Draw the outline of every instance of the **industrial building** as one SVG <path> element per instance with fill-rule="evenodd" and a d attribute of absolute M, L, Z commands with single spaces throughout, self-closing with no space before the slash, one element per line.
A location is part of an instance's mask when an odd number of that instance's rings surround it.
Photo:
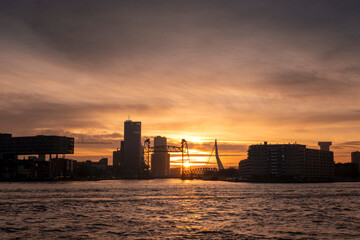
<path fill-rule="evenodd" d="M 333 179 L 334 173 L 334 159 L 333 152 L 326 150 L 306 149 L 306 145 L 296 144 L 268 144 L 265 141 L 264 144 L 256 145 L 251 145 L 248 150 L 248 158 L 239 162 L 239 174 L 243 177 L 248 179 L 269 181 L 276 180 L 315 181 L 329 181 Z M 327 142 L 326 146 L 330 146 L 329 142 Z"/>
<path fill-rule="evenodd" d="M 74 154 L 74 139 L 72 138 L 60 136 L 46 136 L 42 135 L 25 137 L 12 137 L 12 134 L 0 134 L 0 179 L 5 180 L 31 180 L 68 178 L 72 177 L 73 169 L 73 160 L 65 159 L 65 154 Z M 28 159 L 18 160 L 19 156 L 23 156 L 28 155 Z M 49 157 L 49 161 L 45 161 L 47 154 Z M 57 156 L 61 154 L 61 159 Z"/>
<path fill-rule="evenodd" d="M 170 154 L 167 152 L 156 150 L 160 148 L 158 147 L 162 147 L 167 148 L 164 146 L 167 146 L 167 141 L 166 137 L 164 137 L 158 136 L 154 138 L 154 152 L 151 157 L 151 175 L 154 177 L 169 177 L 170 173 Z"/>
<path fill-rule="evenodd" d="M 6 159 L 0 160 L 0 180 L 44 180 L 49 179 L 50 175 L 50 161 L 42 161 L 36 158 L 31 158 L 31 156 L 28 160 Z"/>
<path fill-rule="evenodd" d="M 50 164 L 51 170 L 50 177 L 53 179 L 70 179 L 74 177 L 74 164 L 75 160 L 68 159 L 64 158 L 54 158 L 50 159 Z"/>
<path fill-rule="evenodd" d="M 334 171 L 335 173 L 335 179 L 338 181 L 352 181 L 356 179 L 359 179 L 360 175 L 358 174 L 360 173 L 358 164 L 351 162 L 347 162 L 345 163 L 337 163 L 336 162 Z"/>
<path fill-rule="evenodd" d="M 74 154 L 74 138 L 65 137 L 61 136 L 46 136 L 42 135 L 26 137 L 12 137 L 12 134 L 0 134 L 0 159 L 13 158 L 17 158 L 18 155 L 38 155 L 39 159 L 45 160 L 46 155 L 67 154 Z"/>
<path fill-rule="evenodd" d="M 113 167 L 108 165 L 108 158 L 103 158 L 98 161 L 96 161 L 86 160 L 85 162 L 81 162 L 75 161 L 74 164 L 74 175 L 75 179 L 82 179 L 82 180 L 86 179 L 90 180 L 109 179 L 113 179 L 115 176 L 114 168 Z"/>

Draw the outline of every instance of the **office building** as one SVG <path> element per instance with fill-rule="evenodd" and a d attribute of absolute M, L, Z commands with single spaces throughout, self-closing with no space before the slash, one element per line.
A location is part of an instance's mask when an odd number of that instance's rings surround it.
<path fill-rule="evenodd" d="M 170 153 L 163 151 L 166 150 L 167 141 L 166 137 L 165 137 L 158 136 L 154 138 L 154 154 L 152 154 L 151 159 L 151 173 L 153 177 L 168 177 L 170 174 Z"/>
<path fill-rule="evenodd" d="M 124 175 L 131 176 L 139 176 L 141 173 L 141 168 L 142 166 L 141 161 L 142 157 L 141 136 L 141 122 L 134 122 L 130 120 L 124 121 L 124 149 L 121 149 L 121 151 L 124 151 L 123 154 L 124 159 L 121 159 L 120 166 L 121 164 L 121 169 Z"/>
<path fill-rule="evenodd" d="M 120 141 L 120 147 L 119 149 L 118 147 L 116 151 L 113 151 L 113 166 L 117 168 L 120 168 L 121 164 L 121 161 L 124 159 L 123 154 L 124 150 L 123 152 L 124 146 L 124 141 Z"/>

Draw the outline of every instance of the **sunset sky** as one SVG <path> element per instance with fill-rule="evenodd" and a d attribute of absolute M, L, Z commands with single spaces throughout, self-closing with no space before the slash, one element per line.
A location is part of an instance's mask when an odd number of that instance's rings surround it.
<path fill-rule="evenodd" d="M 233 166 L 246 157 L 248 146 L 266 141 L 270 143 L 301 143 L 317 149 L 317 141 L 332 141 L 336 162 L 350 162 L 350 152 L 360 149 L 360 1 L 265 1 L 187 0 L 171 1 L 82 1 L 64 0 L 60 1 L 0 0 L 0 132 L 20 136 L 42 134 L 56 134 L 75 137 L 75 141 L 110 141 L 112 144 L 75 144 L 75 160 L 110 158 L 123 136 L 123 122 L 130 116 L 133 121 L 142 121 L 142 134 L 145 138 L 159 135 L 168 137 L 171 144 L 178 145 L 183 137 L 188 140 L 194 160 L 205 161 L 213 146 L 214 139 L 218 139 L 220 152 L 225 167 Z"/>

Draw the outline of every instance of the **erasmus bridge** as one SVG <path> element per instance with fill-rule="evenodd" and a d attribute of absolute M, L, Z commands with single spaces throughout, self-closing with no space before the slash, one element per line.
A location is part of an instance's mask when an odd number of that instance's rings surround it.
<path fill-rule="evenodd" d="M 214 172 L 218 170 L 219 171 L 224 170 L 224 168 L 219 156 L 219 154 L 217 141 L 215 138 L 215 143 L 211 153 L 206 163 L 205 167 L 201 167 L 192 169 L 191 172 L 194 175 L 203 175 L 206 171 L 210 171 Z M 218 168 L 212 168 L 208 167 L 209 163 L 214 155 L 216 159 L 216 163 Z"/>

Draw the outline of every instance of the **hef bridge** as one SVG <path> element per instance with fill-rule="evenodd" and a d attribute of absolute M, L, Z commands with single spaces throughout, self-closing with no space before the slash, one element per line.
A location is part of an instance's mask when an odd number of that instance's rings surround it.
<path fill-rule="evenodd" d="M 150 144 L 150 139 L 147 139 L 144 143 L 144 160 L 148 171 L 150 167 L 150 154 L 156 152 L 177 153 L 181 153 L 181 179 L 191 179 L 195 176 L 200 175 L 207 171 L 216 171 L 216 168 L 208 168 L 207 166 L 215 150 L 215 155 L 218 167 L 218 170 L 223 170 L 224 168 L 220 159 L 218 149 L 217 140 L 215 140 L 215 144 L 210 155 L 205 167 L 197 168 L 191 168 L 190 160 L 190 156 L 187 141 L 184 139 L 182 139 L 180 147 L 168 145 L 155 146 L 151 147 Z M 190 167 L 184 167 L 188 165 Z"/>

